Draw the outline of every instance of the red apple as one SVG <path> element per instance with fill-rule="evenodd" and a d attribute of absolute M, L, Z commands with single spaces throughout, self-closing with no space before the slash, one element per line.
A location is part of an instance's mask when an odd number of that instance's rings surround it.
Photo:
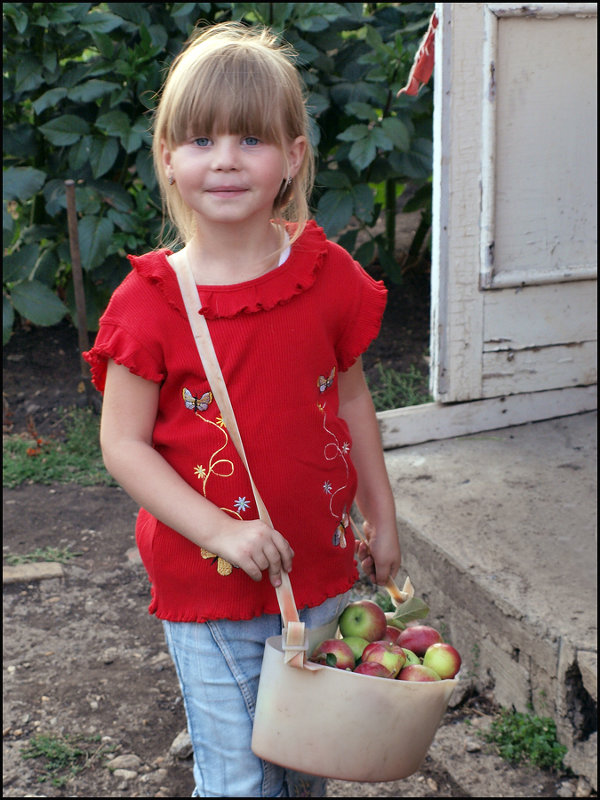
<path fill-rule="evenodd" d="M 377 677 L 393 678 L 392 673 L 381 664 L 379 662 L 362 662 L 353 670 L 355 673 Z"/>
<path fill-rule="evenodd" d="M 314 662 L 331 666 L 344 670 L 353 670 L 355 665 L 355 660 L 353 652 L 348 644 L 339 639 L 330 639 L 322 642 L 315 648 L 309 660 Z M 335 663 L 331 662 L 335 659 Z"/>
<path fill-rule="evenodd" d="M 440 676 L 432 669 L 421 664 L 412 664 L 403 668 L 398 675 L 398 679 L 402 680 L 420 682 L 428 682 L 441 680 Z"/>
<path fill-rule="evenodd" d="M 436 629 L 429 626 L 423 625 L 413 625 L 406 628 L 401 632 L 397 640 L 397 644 L 414 652 L 417 656 L 422 657 L 430 645 L 443 641 L 441 635 Z"/>
<path fill-rule="evenodd" d="M 384 641 L 388 641 L 396 644 L 399 634 L 400 636 L 401 630 L 395 627 L 388 624 L 384 636 L 382 637 Z"/>
<path fill-rule="evenodd" d="M 461 657 L 456 649 L 448 643 L 439 642 L 432 645 L 428 648 L 423 657 L 423 665 L 431 668 L 443 679 L 452 679 L 458 672 L 461 665 Z"/>
<path fill-rule="evenodd" d="M 382 664 L 394 677 L 400 672 L 406 661 L 406 657 L 402 648 L 397 645 L 383 640 L 370 643 L 365 648 L 362 655 L 362 663 L 374 662 Z"/>
<path fill-rule="evenodd" d="M 347 637 L 351 636 L 363 638 L 370 642 L 381 640 L 385 632 L 387 625 L 385 614 L 377 604 L 369 600 L 354 601 L 346 606 L 339 619 L 339 627 L 342 637 Z"/>

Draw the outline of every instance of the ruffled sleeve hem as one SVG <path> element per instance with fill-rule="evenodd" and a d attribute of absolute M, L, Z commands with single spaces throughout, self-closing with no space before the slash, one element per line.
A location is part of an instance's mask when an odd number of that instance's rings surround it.
<path fill-rule="evenodd" d="M 198 287 L 201 301 L 201 313 L 209 320 L 227 318 L 269 310 L 288 302 L 294 297 L 312 287 L 327 255 L 327 241 L 323 230 L 312 220 L 306 224 L 303 232 L 293 245 L 289 256 L 284 263 L 255 279 L 232 285 L 203 285 Z M 185 317 L 186 313 L 176 276 L 167 259 L 171 251 L 159 250 L 140 257 L 128 256 L 132 266 L 143 278 L 156 285 L 169 304 Z M 292 233 L 293 225 L 288 230 Z"/>
<path fill-rule="evenodd" d="M 147 351 L 124 329 L 106 323 L 103 324 L 93 348 L 83 353 L 83 358 L 90 364 L 91 378 L 92 382 L 98 391 L 104 392 L 108 360 L 112 359 L 117 364 L 126 366 L 132 373 L 147 380 L 160 384 L 167 376 L 154 367 Z"/>
<path fill-rule="evenodd" d="M 351 367 L 359 356 L 363 354 L 377 337 L 379 333 L 387 300 L 387 289 L 382 281 L 376 281 L 368 275 L 360 300 L 360 303 L 345 332 L 343 348 L 338 353 L 339 367 L 341 371 L 345 371 Z"/>

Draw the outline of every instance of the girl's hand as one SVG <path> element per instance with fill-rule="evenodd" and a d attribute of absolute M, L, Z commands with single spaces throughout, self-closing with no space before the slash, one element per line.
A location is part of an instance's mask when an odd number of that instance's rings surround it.
<path fill-rule="evenodd" d="M 368 542 L 368 545 L 361 541 L 357 541 L 356 552 L 357 557 L 365 574 L 370 580 L 378 585 L 385 585 L 390 578 L 394 578 L 401 564 L 401 554 L 397 531 L 394 525 L 390 530 L 378 531 L 366 520 L 363 525 L 363 532 Z"/>
<path fill-rule="evenodd" d="M 258 582 L 262 579 L 262 573 L 268 569 L 271 584 L 275 587 L 281 586 L 281 571 L 290 572 L 292 567 L 293 550 L 282 535 L 261 520 L 241 521 L 230 519 L 230 523 L 223 526 L 219 532 L 215 544 L 215 548 L 209 548 L 233 565 L 242 569 L 249 577 Z"/>

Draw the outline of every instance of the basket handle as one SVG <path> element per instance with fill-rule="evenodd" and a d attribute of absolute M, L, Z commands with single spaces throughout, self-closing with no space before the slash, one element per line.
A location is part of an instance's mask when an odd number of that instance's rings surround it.
<path fill-rule="evenodd" d="M 208 381 L 232 440 L 249 476 L 260 519 L 273 528 L 269 514 L 252 477 L 239 430 L 225 381 L 214 348 L 207 322 L 201 311 L 201 305 L 195 281 L 185 251 L 183 251 L 181 261 L 177 268 L 170 262 L 175 272 L 188 316 L 199 355 Z M 288 573 L 282 570 L 281 577 L 281 585 L 275 589 L 283 623 L 283 635 L 284 661 L 292 666 L 303 667 L 305 663 L 305 656 L 307 644 L 305 640 L 305 625 L 299 618 Z"/>

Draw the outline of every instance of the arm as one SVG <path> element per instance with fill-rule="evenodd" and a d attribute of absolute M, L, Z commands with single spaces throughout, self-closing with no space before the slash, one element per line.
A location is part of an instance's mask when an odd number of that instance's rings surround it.
<path fill-rule="evenodd" d="M 357 505 L 365 520 L 364 533 L 369 542 L 369 550 L 361 543 L 358 547 L 358 556 L 367 575 L 381 586 L 389 579 L 394 577 L 401 564 L 401 557 L 396 520 L 395 503 L 385 464 L 378 424 L 372 400 L 362 369 L 362 362 L 360 358 L 348 371 L 339 374 L 339 385 L 340 415 L 348 424 L 352 438 L 352 459 L 358 474 Z"/>
<path fill-rule="evenodd" d="M 199 546 L 217 554 L 242 569 L 255 581 L 261 580 L 263 570 L 268 569 L 273 586 L 281 585 L 280 570 L 291 571 L 293 552 L 284 537 L 260 520 L 240 521 L 233 518 L 187 484 L 152 446 L 152 435 L 158 407 L 159 385 L 131 373 L 126 367 L 109 360 L 101 420 L 100 442 L 106 468 L 132 498 L 157 518 Z"/>

